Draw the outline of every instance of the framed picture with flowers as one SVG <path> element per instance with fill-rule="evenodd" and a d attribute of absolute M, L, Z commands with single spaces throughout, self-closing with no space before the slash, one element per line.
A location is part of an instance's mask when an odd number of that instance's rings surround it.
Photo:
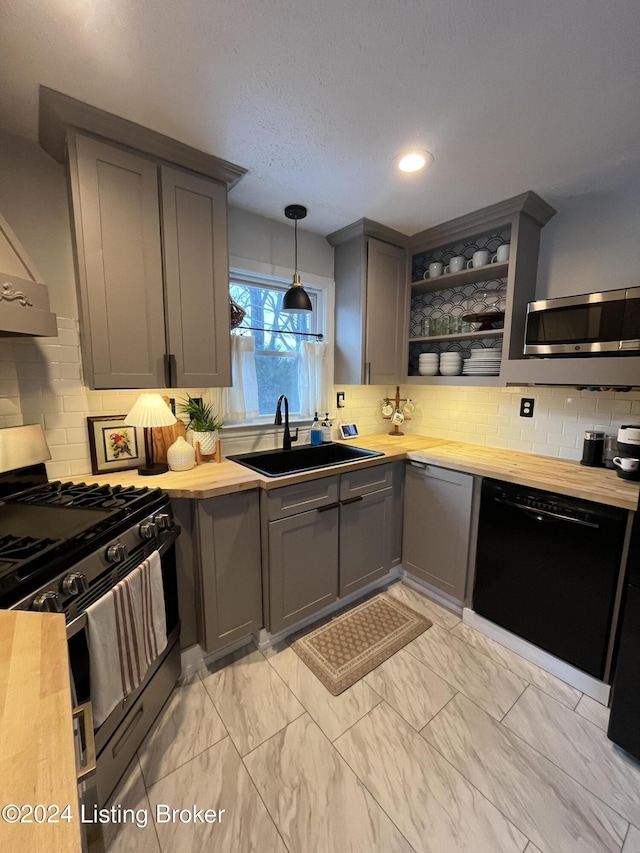
<path fill-rule="evenodd" d="M 125 415 L 87 416 L 87 423 L 92 470 L 94 475 L 137 468 L 144 463 L 145 455 L 143 429 L 127 425 Z"/>

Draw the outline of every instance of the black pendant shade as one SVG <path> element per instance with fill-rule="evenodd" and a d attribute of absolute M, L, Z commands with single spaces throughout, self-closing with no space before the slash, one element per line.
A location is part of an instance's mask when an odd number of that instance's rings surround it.
<path fill-rule="evenodd" d="M 303 287 L 301 281 L 297 268 L 297 221 L 306 217 L 307 213 L 307 209 L 301 205 L 288 205 L 285 209 L 285 216 L 294 221 L 295 269 L 292 284 L 284 296 L 282 306 L 282 310 L 291 313 L 300 313 L 308 311 L 312 311 L 312 304 L 310 299 Z"/>

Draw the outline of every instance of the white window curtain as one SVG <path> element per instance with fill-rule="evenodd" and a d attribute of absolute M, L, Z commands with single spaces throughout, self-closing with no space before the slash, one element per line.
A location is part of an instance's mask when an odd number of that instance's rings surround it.
<path fill-rule="evenodd" d="M 240 421 L 251 420 L 259 417 L 258 389 L 255 356 L 255 340 L 252 334 L 248 336 L 233 334 L 231 338 L 232 372 L 232 387 L 227 389 L 226 396 L 226 418 L 230 421 Z"/>
<path fill-rule="evenodd" d="M 316 410 L 322 414 L 331 410 L 328 401 L 328 394 L 330 385 L 328 373 L 329 367 L 329 347 L 326 342 L 314 341 L 303 341 L 302 346 L 302 357 L 300 365 L 299 386 L 301 417 L 306 418 L 312 418 Z"/>

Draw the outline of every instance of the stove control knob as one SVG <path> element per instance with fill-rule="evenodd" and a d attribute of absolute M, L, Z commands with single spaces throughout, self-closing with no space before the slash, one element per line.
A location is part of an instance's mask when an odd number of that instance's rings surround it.
<path fill-rule="evenodd" d="M 119 542 L 111 545 L 107 548 L 106 557 L 109 563 L 120 563 L 126 560 L 129 555 L 127 546 Z"/>
<path fill-rule="evenodd" d="M 85 573 L 73 572 L 63 578 L 61 585 L 62 592 L 67 595 L 78 595 L 87 591 L 88 589 L 88 583 Z"/>
<path fill-rule="evenodd" d="M 62 606 L 59 595 L 55 592 L 51 591 L 47 591 L 35 597 L 32 605 L 34 610 L 42 612 L 62 612 Z"/>
<path fill-rule="evenodd" d="M 159 529 L 162 530 L 167 529 L 171 527 L 171 517 L 169 513 L 159 513 L 155 515 L 154 520 L 158 526 Z"/>
<path fill-rule="evenodd" d="M 146 521 L 140 524 L 139 529 L 139 533 L 142 539 L 151 539 L 158 536 L 159 532 L 159 526 L 156 520 L 152 521 Z"/>

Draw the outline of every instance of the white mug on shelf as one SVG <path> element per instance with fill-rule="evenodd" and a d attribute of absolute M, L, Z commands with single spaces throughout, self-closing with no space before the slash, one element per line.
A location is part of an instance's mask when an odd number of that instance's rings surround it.
<path fill-rule="evenodd" d="M 490 263 L 502 263 L 508 261 L 510 254 L 510 243 L 504 243 L 498 247 L 496 254 L 492 258 Z"/>
<path fill-rule="evenodd" d="M 450 273 L 459 272 L 465 269 L 466 262 L 466 258 L 463 256 L 456 256 L 451 258 L 448 265 L 444 269 L 444 273 Z"/>
<path fill-rule="evenodd" d="M 472 259 L 469 260 L 466 265 L 467 269 L 480 267 L 488 264 L 490 255 L 489 251 L 485 249 L 475 251 L 473 254 Z"/>
<path fill-rule="evenodd" d="M 399 426 L 403 424 L 405 419 L 404 415 L 401 410 L 396 410 L 391 417 L 391 421 L 394 426 Z"/>
<path fill-rule="evenodd" d="M 429 265 L 423 276 L 426 281 L 429 278 L 435 278 L 441 276 L 443 273 L 444 267 L 443 263 L 439 262 L 434 262 Z"/>
<path fill-rule="evenodd" d="M 625 472 L 629 473 L 638 471 L 640 467 L 640 459 L 616 456 L 612 460 L 614 464 Z"/>

